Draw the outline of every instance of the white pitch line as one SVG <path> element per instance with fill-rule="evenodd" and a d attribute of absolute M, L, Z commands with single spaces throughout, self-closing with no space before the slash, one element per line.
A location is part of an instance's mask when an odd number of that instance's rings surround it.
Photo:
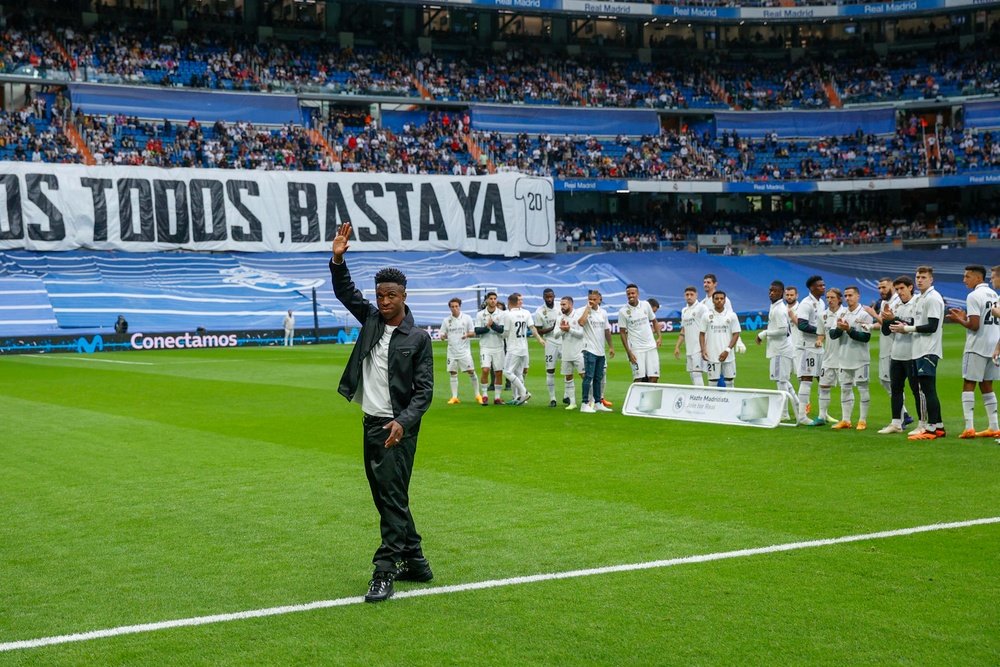
<path fill-rule="evenodd" d="M 78 356 L 71 356 L 70 359 L 88 362 L 113 363 L 131 365 L 155 365 L 154 363 L 150 362 L 127 361 Z"/>
<path fill-rule="evenodd" d="M 681 565 L 716 561 L 850 543 L 906 536 L 915 534 L 993 524 L 1000 524 L 1000 516 L 972 520 L 933 524 L 885 531 L 705 554 L 662 560 L 516 577 L 453 585 L 417 589 L 395 593 L 395 599 L 430 596 L 566 579 L 670 567 Z M 71 634 L 0 643 L 0 652 L 4 652 L 150 632 L 183 627 L 189 627 L 289 614 L 364 603 L 364 597 L 358 596 L 299 604 L 133 625 Z"/>

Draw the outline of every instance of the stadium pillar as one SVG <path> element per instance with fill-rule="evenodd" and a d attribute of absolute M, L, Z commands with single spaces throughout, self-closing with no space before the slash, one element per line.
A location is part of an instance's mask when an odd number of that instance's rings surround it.
<path fill-rule="evenodd" d="M 318 344 L 319 342 L 318 309 L 318 305 L 316 287 L 312 288 L 312 299 L 314 322 L 314 327 L 313 334 L 315 343 Z"/>
<path fill-rule="evenodd" d="M 568 35 L 568 21 L 567 19 L 554 16 L 551 20 L 551 38 L 553 44 L 562 45 L 567 43 Z"/>
<path fill-rule="evenodd" d="M 341 3 L 337 2 L 333 3 L 327 2 L 325 8 L 325 20 L 324 31 L 328 34 L 335 34 L 339 25 L 342 10 Z"/>
<path fill-rule="evenodd" d="M 250 0 L 244 3 L 243 12 L 243 24 L 246 26 L 258 26 L 261 18 L 261 7 L 263 3 L 263 0 Z"/>

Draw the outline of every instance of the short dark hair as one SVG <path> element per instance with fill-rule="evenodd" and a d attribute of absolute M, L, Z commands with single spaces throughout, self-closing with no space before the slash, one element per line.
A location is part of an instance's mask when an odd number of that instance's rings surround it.
<path fill-rule="evenodd" d="M 899 275 L 893 282 L 893 286 L 902 284 L 909 287 L 913 287 L 913 280 L 907 275 Z"/>
<path fill-rule="evenodd" d="M 823 281 L 822 277 L 818 275 L 814 275 L 809 277 L 806 281 L 806 286 L 811 289 L 814 284 L 818 282 Z"/>
<path fill-rule="evenodd" d="M 647 301 L 652 309 L 657 309 L 660 305 L 658 301 L 654 298 L 648 298 Z"/>
<path fill-rule="evenodd" d="M 798 291 L 797 287 L 793 285 L 789 285 L 785 287 L 785 291 L 790 290 L 794 291 L 797 296 Z"/>
<path fill-rule="evenodd" d="M 590 289 L 592 290 L 588 290 L 588 296 L 593 295 L 601 296 L 601 294 L 599 290 L 595 289 Z"/>
<path fill-rule="evenodd" d="M 933 276 L 933 268 L 929 265 L 922 265 L 918 266 L 915 272 L 917 274 L 923 273 L 928 275 Z"/>
<path fill-rule="evenodd" d="M 555 294 L 554 290 L 551 288 L 547 288 L 543 290 L 543 295 L 548 294 Z"/>
<path fill-rule="evenodd" d="M 494 291 L 491 291 L 487 292 L 484 298 L 484 299 L 488 299 L 491 296 L 497 297 L 498 296 L 496 292 Z"/>
<path fill-rule="evenodd" d="M 983 280 L 985 280 L 987 274 L 985 266 L 981 265 L 970 265 L 965 267 L 965 271 L 975 272 L 980 274 Z"/>
<path fill-rule="evenodd" d="M 855 285 L 849 285 L 844 288 L 845 295 L 848 290 L 852 290 L 856 292 L 860 295 L 861 291 L 859 287 Z"/>
<path fill-rule="evenodd" d="M 773 287 L 777 287 L 783 292 L 784 292 L 785 286 L 783 282 L 779 280 L 775 280 L 771 282 L 770 286 Z"/>
<path fill-rule="evenodd" d="M 892 278 L 891 278 L 887 276 L 879 278 L 877 282 L 881 283 L 882 282 L 887 282 L 892 283 Z"/>
<path fill-rule="evenodd" d="M 718 281 L 716 275 L 712 273 L 708 273 L 703 276 L 703 280 L 706 279 L 710 279 L 713 283 L 717 283 Z"/>
<path fill-rule="evenodd" d="M 724 298 L 726 298 L 726 292 L 725 292 L 721 290 L 718 290 L 714 292 L 713 297 L 713 302 L 715 297 L 720 295 Z"/>
<path fill-rule="evenodd" d="M 452 303 L 455 303 L 461 306 L 462 302 L 460 298 L 455 297 L 451 299 L 450 299 L 448 303 L 449 307 Z"/>
<path fill-rule="evenodd" d="M 514 292 L 509 295 L 507 301 L 508 305 L 512 305 L 517 303 L 518 299 L 521 297 L 520 293 Z"/>
<path fill-rule="evenodd" d="M 697 293 L 697 289 L 693 286 L 686 286 L 684 290 L 685 293 L 689 292 L 693 292 Z"/>
<path fill-rule="evenodd" d="M 390 268 L 383 268 L 376 273 L 374 279 L 376 285 L 384 283 L 395 283 L 405 288 L 407 283 L 407 277 L 400 271 L 398 269 L 389 267 Z"/>
<path fill-rule="evenodd" d="M 573 297 L 569 296 L 564 296 L 559 299 L 561 300 L 566 300 L 570 303 L 572 304 L 574 301 Z"/>
<path fill-rule="evenodd" d="M 626 291 L 627 289 L 631 289 L 633 288 L 638 290 L 639 289 L 637 285 L 633 283 L 628 283 L 630 284 L 626 285 Z"/>

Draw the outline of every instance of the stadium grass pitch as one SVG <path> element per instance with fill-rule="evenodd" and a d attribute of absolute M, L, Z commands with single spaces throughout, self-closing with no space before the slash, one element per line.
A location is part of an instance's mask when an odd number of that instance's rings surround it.
<path fill-rule="evenodd" d="M 359 596 L 365 591 L 379 531 L 361 462 L 360 413 L 334 391 L 350 349 L 344 345 L 0 358 L 0 517 L 0 644 L 122 626 Z M 460 378 L 461 405 L 450 406 L 443 346 L 436 345 L 436 399 L 423 424 L 412 485 L 413 512 L 436 576 L 431 584 L 397 584 L 398 591 L 691 556 L 1000 515 L 1000 447 L 990 440 L 961 441 L 960 366 L 963 331 L 948 325 L 939 386 L 949 437 L 920 444 L 875 432 L 888 421 L 888 397 L 875 385 L 868 432 L 801 428 L 753 429 L 549 409 L 540 350 L 533 344 L 528 385 L 535 398 L 522 407 L 475 406 L 467 378 Z M 994 524 L 781 553 L 349 606 L 0 653 L 0 664 L 770 664 L 1000 664 L 1000 525 Z M 738 358 L 737 386 L 771 388 L 763 352 L 745 331 L 749 351 Z M 622 356 L 611 362 L 608 396 L 619 410 L 629 379 Z M 686 382 L 683 363 L 672 358 L 674 337 L 664 338 L 663 382 Z M 840 415 L 836 389 L 831 413 Z"/>

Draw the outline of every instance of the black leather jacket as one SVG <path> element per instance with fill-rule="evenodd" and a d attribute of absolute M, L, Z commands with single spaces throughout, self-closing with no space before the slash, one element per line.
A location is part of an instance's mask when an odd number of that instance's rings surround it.
<path fill-rule="evenodd" d="M 404 318 L 390 339 L 388 354 L 389 392 L 395 420 L 407 431 L 419 424 L 423 415 L 430 406 L 433 393 L 433 360 L 431 339 L 427 332 L 415 326 L 411 310 L 406 305 Z M 362 362 L 385 332 L 385 323 L 375 305 L 366 299 L 353 282 L 345 262 L 338 265 L 330 261 L 330 267 L 334 292 L 338 299 L 358 320 L 362 326 L 339 385 L 338 392 L 352 401 L 362 381 Z"/>

